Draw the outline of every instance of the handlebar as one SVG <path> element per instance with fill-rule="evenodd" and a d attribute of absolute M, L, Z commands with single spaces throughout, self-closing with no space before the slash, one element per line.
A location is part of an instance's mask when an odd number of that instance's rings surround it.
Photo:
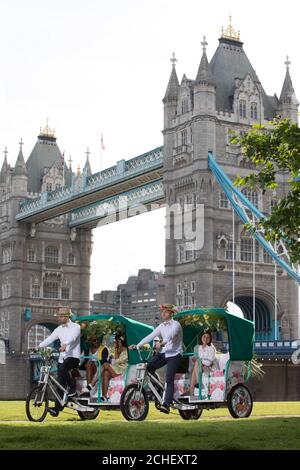
<path fill-rule="evenodd" d="M 143 358 L 141 352 L 141 348 L 137 346 L 136 349 L 136 350 L 138 353 L 139 358 L 141 362 L 147 362 L 153 353 L 153 349 L 151 348 L 149 348 L 149 353 L 147 357 L 148 358 Z M 144 350 L 146 350 L 145 348 Z"/>
<path fill-rule="evenodd" d="M 35 354 L 39 354 L 44 360 L 49 360 L 54 357 L 54 353 L 58 353 L 57 352 L 55 349 L 49 348 L 33 348 L 31 352 Z"/>

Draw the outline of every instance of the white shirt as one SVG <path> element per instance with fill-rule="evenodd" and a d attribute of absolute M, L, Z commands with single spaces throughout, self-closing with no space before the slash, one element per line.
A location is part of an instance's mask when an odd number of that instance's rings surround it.
<path fill-rule="evenodd" d="M 216 351 L 214 346 L 212 345 L 208 345 L 204 347 L 202 345 L 198 345 L 194 348 L 195 356 L 197 357 L 201 359 L 202 359 L 202 363 L 208 367 L 212 365 L 215 360 L 216 355 Z"/>
<path fill-rule="evenodd" d="M 60 340 L 60 344 L 66 345 L 66 351 L 60 353 L 59 357 L 58 362 L 61 363 L 68 357 L 80 358 L 81 352 L 80 347 L 80 343 L 81 329 L 79 325 L 69 320 L 68 323 L 59 326 L 53 331 L 51 335 L 39 344 L 38 348 L 44 348 L 48 346 L 57 340 Z"/>
<path fill-rule="evenodd" d="M 172 319 L 162 323 L 151 333 L 138 343 L 137 347 L 140 347 L 147 343 L 151 342 L 155 337 L 160 337 L 165 344 L 162 349 L 162 353 L 165 353 L 165 357 L 170 357 L 175 356 L 182 353 L 183 349 L 182 344 L 182 328 L 179 322 Z"/>

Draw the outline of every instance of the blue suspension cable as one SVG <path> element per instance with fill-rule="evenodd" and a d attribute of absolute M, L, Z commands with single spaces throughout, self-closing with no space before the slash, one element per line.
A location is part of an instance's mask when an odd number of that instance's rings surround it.
<path fill-rule="evenodd" d="M 244 224 L 252 223 L 247 214 L 244 208 L 239 205 L 240 202 L 249 209 L 252 214 L 259 220 L 265 216 L 235 187 L 230 179 L 216 162 L 211 152 L 208 153 L 208 165 L 210 169 L 215 176 L 220 186 L 231 203 L 233 208 Z M 268 241 L 257 231 L 252 231 L 252 234 L 255 238 L 263 247 L 267 251 L 274 261 L 275 261 L 298 283 L 300 283 L 300 275 L 285 261 L 280 257 L 278 253 Z"/>

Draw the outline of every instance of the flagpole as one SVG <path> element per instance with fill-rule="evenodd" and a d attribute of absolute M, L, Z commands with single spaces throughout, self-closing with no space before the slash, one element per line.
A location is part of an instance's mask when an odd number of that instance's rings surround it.
<path fill-rule="evenodd" d="M 100 150 L 100 173 L 102 170 L 102 135 L 101 133 L 101 137 Z"/>

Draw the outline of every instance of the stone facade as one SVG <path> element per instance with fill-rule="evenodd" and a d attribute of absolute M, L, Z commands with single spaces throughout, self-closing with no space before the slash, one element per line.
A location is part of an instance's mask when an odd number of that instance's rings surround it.
<path fill-rule="evenodd" d="M 204 244 L 200 247 L 196 245 L 196 238 L 192 239 L 177 231 L 183 221 L 170 211 L 167 218 L 170 235 L 166 237 L 166 301 L 175 303 L 181 308 L 196 305 L 223 307 L 232 299 L 233 220 L 230 206 L 208 167 L 208 152 L 212 151 L 216 159 L 222 166 L 231 179 L 248 173 L 250 168 L 243 159 L 240 147 L 231 143 L 232 133 L 246 133 L 253 124 L 260 123 L 267 125 L 276 116 L 288 117 L 297 122 L 298 103 L 290 76 L 289 61 L 286 62 L 286 75 L 280 97 L 267 95 L 244 51 L 243 44 L 232 28 L 228 34 L 224 33 L 219 41 L 219 45 L 211 61 L 207 59 L 205 37 L 202 43 L 203 51 L 196 79 L 189 79 L 184 75 L 180 84 L 177 75 L 174 56 L 171 74 L 164 99 L 164 182 L 167 207 L 177 205 L 186 212 L 190 211 L 193 220 L 198 205 L 204 204 L 204 218 L 203 222 Z M 256 272 L 256 334 L 259 339 L 274 338 L 274 266 L 268 255 L 257 244 L 255 248 Z M 247 318 L 252 318 L 253 292 L 252 260 L 253 244 L 242 223 L 235 216 L 234 227 L 235 251 L 235 303 L 240 307 Z M 278 294 L 277 301 L 279 326 L 278 337 L 295 340 L 298 334 L 298 285 L 278 268 Z M 251 191 L 246 192 L 246 196 L 263 212 L 268 213 L 272 204 L 288 189 L 284 176 L 278 176 L 281 183 L 276 193 Z"/>
<path fill-rule="evenodd" d="M 163 273 L 159 272 L 154 272 L 149 269 L 140 269 L 137 276 L 130 276 L 125 284 L 120 284 L 116 291 L 103 291 L 100 293 L 94 294 L 94 298 L 91 302 L 91 309 L 92 313 L 121 313 L 126 316 L 135 320 L 154 325 L 158 323 L 160 319 L 159 305 L 164 303 L 164 286 L 165 282 Z"/>
<path fill-rule="evenodd" d="M 9 352 L 17 354 L 26 353 L 28 346 L 28 333 L 37 324 L 53 329 L 56 323 L 53 313 L 58 306 L 70 306 L 77 314 L 89 313 L 90 258 L 92 247 L 91 230 L 69 230 L 67 215 L 35 225 L 16 222 L 15 217 L 21 200 L 35 197 L 43 191 L 50 191 L 68 184 L 80 177 L 73 175 L 71 168 L 68 168 L 58 147 L 54 133 L 47 127 L 40 132 L 37 142 L 27 161 L 24 160 L 21 141 L 20 150 L 15 166 L 11 168 L 7 161 L 6 153 L 0 176 L 0 283 L 1 287 L 0 314 L 0 334 L 8 343 Z"/>

